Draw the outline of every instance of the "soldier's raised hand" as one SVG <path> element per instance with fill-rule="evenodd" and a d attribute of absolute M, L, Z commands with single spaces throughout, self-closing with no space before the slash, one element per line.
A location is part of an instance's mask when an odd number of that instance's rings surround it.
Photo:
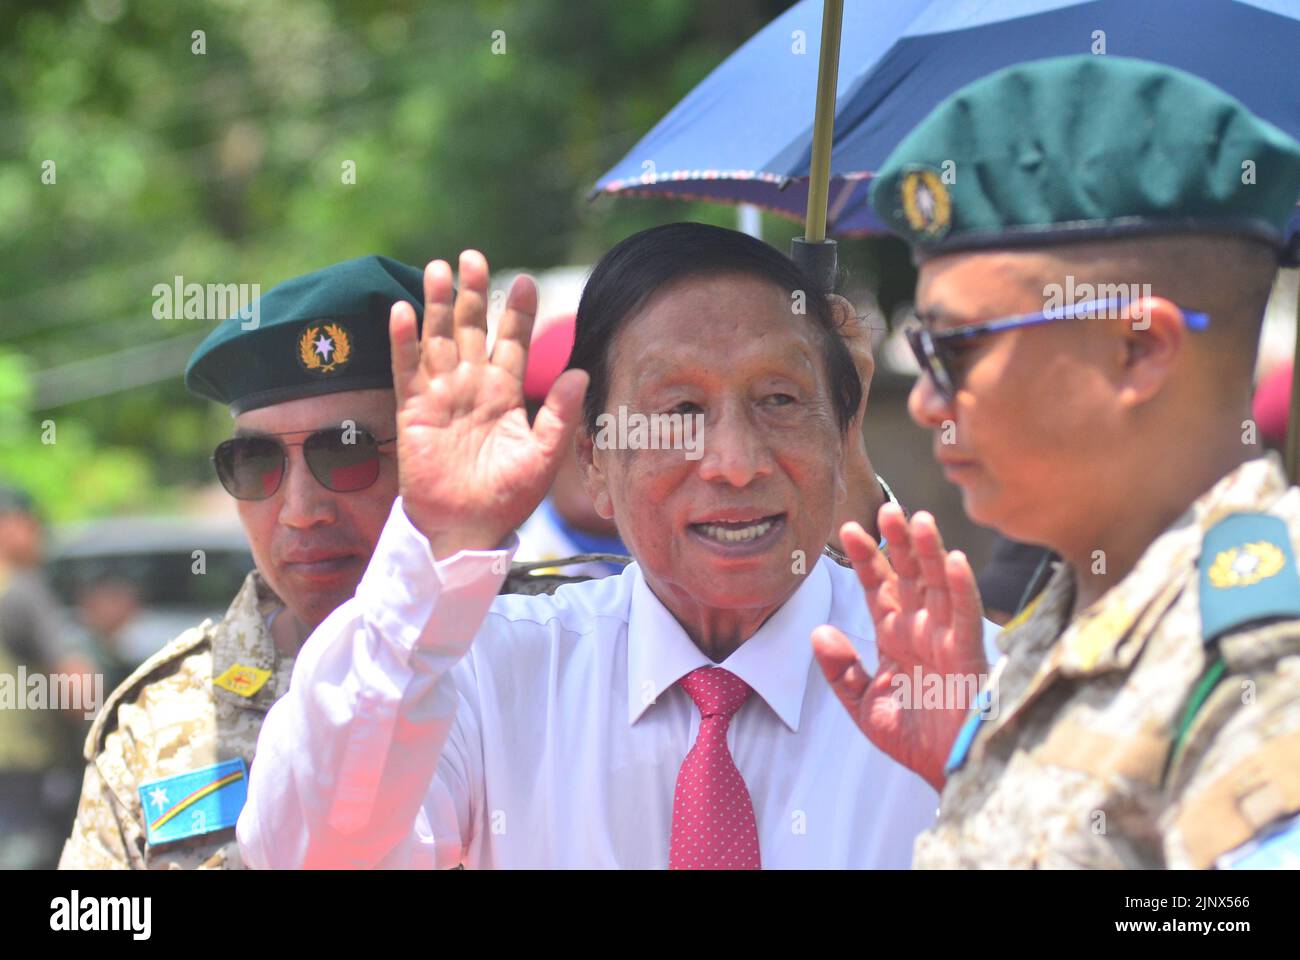
<path fill-rule="evenodd" d="M 843 525 L 840 538 L 863 587 L 876 632 L 880 664 L 874 675 L 867 673 L 849 640 L 836 628 L 824 625 L 813 632 L 813 649 L 827 679 L 857 724 L 873 743 L 941 790 L 945 780 L 944 767 L 954 739 L 974 704 L 965 700 L 948 702 L 948 691 L 968 691 L 988 673 L 983 646 L 982 606 L 973 573 L 963 553 L 945 550 L 932 515 L 920 511 L 909 521 L 895 503 L 885 503 L 878 515 L 879 530 L 889 545 L 892 567 L 870 536 L 856 522 Z M 942 706 L 925 705 L 923 691 L 937 682 L 944 693 Z M 922 686 L 917 689 L 918 666 Z"/>
<path fill-rule="evenodd" d="M 490 357 L 487 350 L 488 263 L 479 251 L 463 251 L 459 263 L 459 288 L 454 305 L 451 267 L 443 260 L 434 261 L 425 268 L 423 334 L 417 338 L 415 312 L 405 301 L 393 305 L 390 318 L 393 375 L 396 394 L 400 485 L 404 508 L 412 523 L 428 538 L 435 557 L 441 559 L 463 549 L 490 549 L 499 545 L 539 504 L 549 488 L 578 423 L 588 375 L 580 371 L 566 371 L 555 382 L 531 429 L 524 408 L 523 381 L 538 294 L 532 278 L 521 276 L 512 284 Z"/>

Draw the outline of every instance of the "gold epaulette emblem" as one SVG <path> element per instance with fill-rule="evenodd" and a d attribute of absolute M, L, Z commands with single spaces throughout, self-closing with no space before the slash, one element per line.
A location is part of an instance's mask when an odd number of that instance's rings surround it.
<path fill-rule="evenodd" d="M 1224 550 L 1217 553 L 1207 575 L 1212 585 L 1220 589 L 1253 585 L 1278 574 L 1285 566 L 1285 555 L 1276 545 L 1266 540 L 1260 540 Z"/>

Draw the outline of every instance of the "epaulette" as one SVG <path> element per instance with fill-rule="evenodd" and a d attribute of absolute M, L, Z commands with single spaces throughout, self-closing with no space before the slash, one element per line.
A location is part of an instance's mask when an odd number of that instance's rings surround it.
<path fill-rule="evenodd" d="M 1277 618 L 1300 617 L 1300 575 L 1292 549 L 1289 531 L 1284 519 L 1267 513 L 1236 513 L 1226 517 L 1209 530 L 1204 540 L 1199 564 L 1200 576 L 1199 594 L 1203 641 L 1208 645 L 1226 633 L 1248 624 Z"/>
<path fill-rule="evenodd" d="M 611 554 L 582 554 L 564 558 L 539 561 L 513 563 L 498 594 L 515 594 L 532 595 L 551 594 L 559 587 L 566 584 L 583 582 L 594 578 L 583 575 L 566 575 L 558 572 L 558 568 L 596 562 L 627 565 L 632 558 Z"/>
<path fill-rule="evenodd" d="M 116 719 L 116 707 L 122 702 L 132 696 L 164 666 L 188 654 L 204 643 L 210 641 L 211 629 L 216 623 L 210 619 L 197 626 L 183 632 L 140 664 L 130 676 L 115 688 L 100 707 L 93 720 L 87 736 L 83 750 L 84 758 L 89 762 L 93 761 L 105 735 L 111 732 L 110 721 Z"/>
<path fill-rule="evenodd" d="M 1178 756 L 1202 708 L 1224 677 L 1250 668 L 1293 649 L 1300 631 L 1270 630 L 1267 642 L 1251 636 L 1238 644 L 1230 634 L 1243 626 L 1288 618 L 1300 618 L 1300 576 L 1292 550 L 1289 531 L 1284 519 L 1268 513 L 1233 513 L 1218 522 L 1206 533 L 1199 562 L 1199 597 L 1203 644 L 1210 648 L 1208 664 L 1180 715 L 1170 756 L 1170 764 Z"/>

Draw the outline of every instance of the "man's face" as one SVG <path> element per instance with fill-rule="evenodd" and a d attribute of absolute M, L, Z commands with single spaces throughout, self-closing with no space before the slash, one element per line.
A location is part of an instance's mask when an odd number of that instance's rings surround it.
<path fill-rule="evenodd" d="M 319 484 L 306 465 L 301 444 L 313 431 L 342 427 L 347 419 L 379 440 L 395 437 L 395 394 L 389 389 L 338 392 L 279 404 L 241 413 L 235 420 L 235 435 L 276 434 L 286 446 L 289 464 L 277 491 L 264 501 L 237 501 L 241 521 L 249 538 L 258 569 L 278 595 L 301 621 L 313 629 L 331 612 L 354 594 L 399 489 L 395 442 L 381 445 L 379 478 L 369 488 L 349 493 L 336 493 Z"/>
<path fill-rule="evenodd" d="M 967 340 L 951 370 L 959 386 L 951 404 L 938 393 L 927 375 L 919 377 L 909 396 L 909 413 L 917 423 L 933 431 L 933 451 L 947 478 L 960 488 L 966 513 L 974 521 L 1028 542 L 1052 543 L 1071 522 L 1070 515 L 1083 519 L 1107 485 L 1101 481 L 1115 452 L 1105 447 L 1105 437 L 1113 435 L 1119 411 L 1113 401 L 1113 384 L 1107 384 L 1102 352 L 1115 349 L 1116 338 L 1104 336 L 1107 321 L 1080 319 L 1000 332 Z M 923 263 L 918 277 L 916 309 L 935 331 L 998 318 L 1041 311 L 1045 305 L 1044 283 L 1055 272 L 1048 257 L 1030 252 L 953 254 Z"/>
<path fill-rule="evenodd" d="M 833 409 L 823 355 L 810 320 L 792 313 L 790 297 L 774 284 L 741 274 L 681 281 L 661 291 L 623 327 L 612 346 L 610 386 L 604 409 L 616 423 L 621 406 L 628 415 L 677 414 L 702 418 L 702 434 L 690 459 L 682 449 L 602 449 L 598 433 L 587 480 L 599 513 L 616 518 L 619 531 L 656 594 L 680 617 L 689 611 L 773 609 L 785 601 L 817 559 L 827 539 L 841 485 L 842 437 Z"/>

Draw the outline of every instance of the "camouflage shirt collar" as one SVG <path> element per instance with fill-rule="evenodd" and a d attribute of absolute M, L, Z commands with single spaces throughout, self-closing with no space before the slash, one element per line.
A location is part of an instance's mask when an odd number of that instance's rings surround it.
<path fill-rule="evenodd" d="M 1190 518 L 1202 535 L 1231 513 L 1258 511 L 1269 506 L 1286 493 L 1288 485 L 1279 455 L 1271 452 L 1264 456 L 1247 461 L 1221 479 L 1205 494 L 1194 502 L 1179 523 L 1186 522 Z"/>
<path fill-rule="evenodd" d="M 1067 622 L 1074 600 L 1075 570 L 1062 563 L 1040 596 L 1022 616 L 1010 624 L 998 641 L 1004 651 L 1033 638 L 1045 647 L 1058 636 L 1061 641 L 1052 652 L 1052 664 L 1066 675 L 1084 675 L 1128 666 L 1139 651 L 1142 643 L 1126 641 L 1145 637 L 1149 631 L 1139 628 L 1146 622 L 1159 619 L 1195 576 L 1201 543 L 1206 532 L 1220 520 L 1234 512 L 1259 510 L 1282 496 L 1288 487 L 1276 453 L 1242 463 L 1194 501 L 1182 515 L 1147 547 L 1132 570 L 1093 604 Z"/>
<path fill-rule="evenodd" d="M 235 706 L 265 711 L 278 698 L 285 668 L 267 624 L 267 616 L 283 604 L 256 570 L 249 573 L 222 620 L 213 629 L 211 642 L 213 659 L 214 694 Z M 216 682 L 233 668 L 252 668 L 257 671 L 266 671 L 270 677 L 250 696 L 240 695 Z"/>

